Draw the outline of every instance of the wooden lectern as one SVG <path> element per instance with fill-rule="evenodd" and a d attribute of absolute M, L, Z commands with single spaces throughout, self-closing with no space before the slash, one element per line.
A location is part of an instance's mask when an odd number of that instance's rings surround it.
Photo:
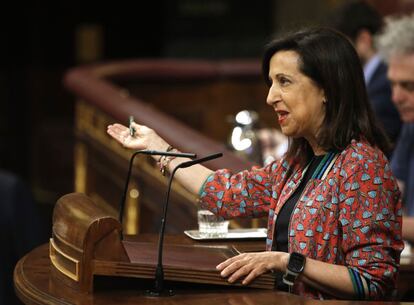
<path fill-rule="evenodd" d="M 158 254 L 155 242 L 137 241 L 132 237 L 121 238 L 121 224 L 85 195 L 80 193 L 74 193 L 63 196 L 58 200 L 54 209 L 52 235 L 49 246 L 53 277 L 80 292 L 87 293 L 93 292 L 94 275 L 145 278 L 154 278 Z M 238 249 L 230 245 L 186 244 L 167 244 L 164 248 L 163 261 L 165 280 L 196 283 L 204 283 L 220 285 L 230 285 L 225 279 L 221 278 L 215 266 L 226 259 L 239 253 Z M 274 289 L 274 277 L 270 274 L 266 274 L 257 278 L 250 286 L 255 288 Z"/>
<path fill-rule="evenodd" d="M 124 240 L 120 240 L 121 224 L 114 218 L 109 216 L 95 203 L 83 194 L 73 193 L 62 197 L 56 204 L 53 217 L 53 235 L 49 245 L 43 245 L 35 249 L 22 258 L 15 267 L 14 280 L 17 296 L 26 304 L 57 304 L 61 305 L 74 304 L 82 305 L 105 304 L 155 304 L 182 305 L 191 304 L 208 305 L 213 304 L 271 305 L 275 304 L 308 305 L 323 304 L 332 305 L 355 304 L 377 304 L 382 302 L 376 302 L 333 300 L 321 301 L 308 299 L 278 291 L 258 288 L 273 288 L 273 279 L 271 275 L 262 275 L 249 287 L 226 287 L 227 282 L 221 278 L 214 267 L 216 263 L 238 252 L 265 250 L 263 241 L 221 242 L 197 242 L 183 236 L 166 236 L 164 258 L 165 276 L 177 293 L 172 298 L 156 298 L 145 295 L 144 291 L 151 286 L 151 278 L 154 278 L 156 255 L 155 234 L 142 234 L 135 236 L 127 236 Z M 410 290 L 414 263 L 405 261 L 399 280 L 405 284 L 401 294 Z M 403 304 L 399 302 L 387 302 L 387 304 Z M 132 277 L 136 279 L 129 279 L 125 277 Z M 203 285 L 207 283 L 214 285 Z"/>

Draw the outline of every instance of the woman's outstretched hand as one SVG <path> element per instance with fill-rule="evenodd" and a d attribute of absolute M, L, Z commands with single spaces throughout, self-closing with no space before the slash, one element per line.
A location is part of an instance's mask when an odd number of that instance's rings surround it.
<path fill-rule="evenodd" d="M 162 138 L 157 135 L 155 131 L 151 129 L 146 126 L 133 123 L 131 124 L 135 131 L 133 135 L 130 134 L 130 129 L 123 125 L 117 123 L 112 125 L 108 125 L 107 129 L 107 133 L 113 138 L 126 148 L 138 150 L 163 150 L 167 149 L 168 145 Z"/>

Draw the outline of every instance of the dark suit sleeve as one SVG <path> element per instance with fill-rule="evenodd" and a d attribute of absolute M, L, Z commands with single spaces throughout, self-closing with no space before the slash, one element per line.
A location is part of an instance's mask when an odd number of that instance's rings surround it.
<path fill-rule="evenodd" d="M 42 240 L 44 231 L 34 202 L 30 191 L 21 179 L 12 174 L 0 170 L 0 228 L 1 232 L 0 237 L 0 243 L 2 246 L 0 253 L 0 304 L 20 304 L 15 297 L 13 286 L 13 269 L 18 260 L 28 252 L 44 241 Z"/>
<path fill-rule="evenodd" d="M 402 124 L 398 111 L 392 101 L 392 91 L 390 83 L 387 77 L 387 67 L 384 63 L 380 63 L 373 75 L 367 86 L 367 93 L 376 116 L 392 142 L 392 143 L 396 143 Z"/>

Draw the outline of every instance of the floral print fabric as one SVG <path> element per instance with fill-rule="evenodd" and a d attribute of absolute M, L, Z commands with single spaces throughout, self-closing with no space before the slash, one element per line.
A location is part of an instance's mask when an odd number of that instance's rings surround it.
<path fill-rule="evenodd" d="M 345 265 L 362 278 L 367 290 L 364 297 L 371 299 L 384 299 L 392 296 L 395 290 L 400 254 L 403 248 L 401 233 L 402 215 L 400 193 L 386 158 L 381 151 L 362 141 L 358 142 L 354 140 L 345 150 L 338 154 L 333 164 L 321 178 L 309 181 L 293 211 L 289 228 L 289 252 L 299 252 L 307 257 L 334 264 Z M 238 217 L 260 217 L 268 214 L 268 237 L 266 241 L 266 249 L 270 251 L 272 247 L 275 224 L 279 212 L 281 208 L 300 183 L 303 171 L 297 163 L 290 163 L 282 159 L 262 168 L 257 167 L 234 174 L 225 169 L 219 170 L 207 179 L 200 193 L 201 205 L 226 219 Z M 306 285 L 302 282 L 297 282 L 293 288 L 297 294 L 323 299 L 331 297 Z"/>

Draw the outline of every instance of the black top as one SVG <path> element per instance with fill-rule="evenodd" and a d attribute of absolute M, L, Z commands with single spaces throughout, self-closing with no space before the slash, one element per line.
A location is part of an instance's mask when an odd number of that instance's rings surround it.
<path fill-rule="evenodd" d="M 288 252 L 288 232 L 291 214 L 305 187 L 320 163 L 324 156 L 324 155 L 320 156 L 314 156 L 311 160 L 309 166 L 301 180 L 300 184 L 281 209 L 279 213 L 276 221 L 274 233 L 275 235 L 273 240 L 275 241 L 273 244 L 272 250 L 275 250 L 284 252 Z"/>
<path fill-rule="evenodd" d="M 320 156 L 314 156 L 311 160 L 307 169 L 299 185 L 281 209 L 278 215 L 275 226 L 272 250 L 275 251 L 288 252 L 288 234 L 289 226 L 291 215 L 295 206 L 297 202 L 300 198 L 303 191 L 321 162 L 325 155 Z M 283 284 L 282 279 L 283 274 L 278 273 L 276 277 L 276 282 L 278 290 L 287 290 L 287 285 Z"/>

